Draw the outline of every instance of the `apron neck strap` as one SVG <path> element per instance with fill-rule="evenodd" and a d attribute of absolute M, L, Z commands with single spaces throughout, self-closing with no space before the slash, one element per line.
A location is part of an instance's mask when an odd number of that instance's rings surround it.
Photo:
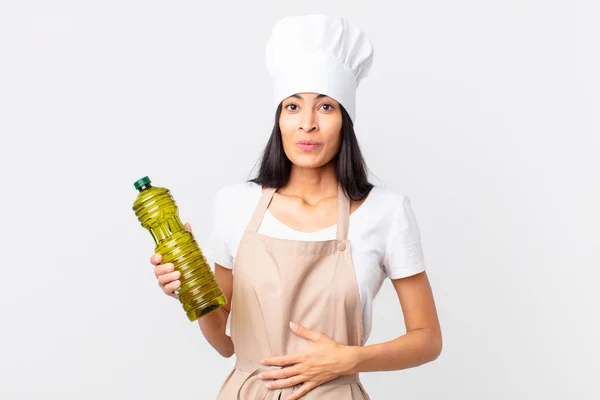
<path fill-rule="evenodd" d="M 337 229 L 336 240 L 346 240 L 348 236 L 349 223 L 350 207 L 350 201 L 345 194 L 341 184 L 338 184 L 338 193 L 337 216 Z"/>
<path fill-rule="evenodd" d="M 337 227 L 336 240 L 346 240 L 347 238 L 349 225 L 350 205 L 350 201 L 344 192 L 342 186 L 338 184 L 337 220 Z M 254 212 L 246 230 L 253 233 L 257 232 L 266 211 L 277 189 L 269 187 L 263 189 L 261 198 Z"/>
<path fill-rule="evenodd" d="M 254 212 L 246 230 L 253 233 L 256 233 L 262 221 L 264 215 L 271 201 L 276 190 L 276 188 L 269 187 L 262 189 L 262 195 L 258 204 Z"/>

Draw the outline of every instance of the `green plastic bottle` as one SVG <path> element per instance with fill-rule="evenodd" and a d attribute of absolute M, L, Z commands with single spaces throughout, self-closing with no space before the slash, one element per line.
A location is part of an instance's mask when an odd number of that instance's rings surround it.
<path fill-rule="evenodd" d="M 176 293 L 190 321 L 194 321 L 203 316 L 227 304 L 227 299 L 220 289 L 208 264 L 192 233 L 186 230 L 179 217 L 178 208 L 169 190 L 162 187 L 153 187 L 149 178 L 145 176 L 134 183 L 134 187 L 140 192 L 132 207 L 142 226 L 150 232 L 156 244 L 155 252 L 162 255 L 162 264 L 173 263 L 176 271 L 180 271 L 181 275 L 179 279 L 181 284 Z"/>

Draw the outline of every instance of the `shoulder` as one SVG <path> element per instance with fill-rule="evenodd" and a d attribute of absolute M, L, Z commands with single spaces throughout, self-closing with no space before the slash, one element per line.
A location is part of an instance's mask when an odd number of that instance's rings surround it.
<path fill-rule="evenodd" d="M 237 220 L 246 221 L 246 214 L 251 213 L 260 199 L 262 192 L 262 187 L 256 183 L 243 181 L 223 186 L 218 189 L 214 197 L 214 206 L 215 213 L 219 215 L 220 219 L 225 218 L 229 220 Z"/>
<path fill-rule="evenodd" d="M 379 215 L 381 230 L 387 238 L 386 249 L 387 252 L 407 252 L 409 248 L 411 252 L 420 253 L 420 232 L 418 222 L 412 207 L 410 199 L 406 193 L 393 190 L 379 185 L 374 193 L 375 206 L 381 210 Z"/>
<path fill-rule="evenodd" d="M 397 191 L 381 184 L 376 184 L 371 190 L 363 205 L 371 214 L 378 214 L 382 216 L 388 217 L 404 210 L 408 201 L 409 203 L 408 196 L 403 192 Z"/>
<path fill-rule="evenodd" d="M 221 201 L 233 203 L 238 203 L 260 197 L 262 187 L 256 183 L 244 181 L 242 182 L 238 182 L 224 186 L 218 189 L 214 198 Z"/>
<path fill-rule="evenodd" d="M 391 189 L 383 185 L 375 185 L 363 204 L 359 208 L 356 212 L 355 220 L 360 229 L 365 230 L 371 233 L 377 232 L 383 240 L 388 241 L 393 240 L 400 235 L 417 233 L 418 229 L 415 216 L 413 212 L 409 196 L 404 192 Z"/>

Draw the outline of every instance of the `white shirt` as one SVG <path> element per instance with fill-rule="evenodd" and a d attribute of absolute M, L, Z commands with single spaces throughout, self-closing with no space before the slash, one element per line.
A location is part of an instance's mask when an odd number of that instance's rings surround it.
<path fill-rule="evenodd" d="M 363 345 L 371 333 L 373 301 L 380 289 L 385 278 L 396 279 L 410 276 L 425 270 L 425 265 L 418 226 L 408 197 L 376 185 L 371 191 L 366 200 L 350 215 L 348 237 L 351 243 L 351 254 L 358 284 L 363 316 Z M 211 263 L 217 263 L 229 269 L 233 269 L 240 240 L 262 195 L 261 185 L 250 182 L 242 182 L 221 188 L 216 194 L 213 204 L 213 227 L 205 243 L 200 246 L 207 260 Z M 305 241 L 322 241 L 336 238 L 336 225 L 314 232 L 307 233 L 294 230 L 277 219 L 267 210 L 258 230 L 259 234 L 278 238 Z"/>

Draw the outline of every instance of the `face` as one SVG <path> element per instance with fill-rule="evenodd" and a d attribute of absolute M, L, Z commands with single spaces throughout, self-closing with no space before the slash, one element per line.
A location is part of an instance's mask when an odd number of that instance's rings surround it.
<path fill-rule="evenodd" d="M 314 93 L 299 93 L 285 99 L 282 103 L 282 108 L 279 120 L 279 125 L 282 137 L 284 151 L 294 165 L 306 168 L 318 168 L 330 162 L 338 152 L 341 140 L 342 115 L 339 103 L 330 97 Z"/>

